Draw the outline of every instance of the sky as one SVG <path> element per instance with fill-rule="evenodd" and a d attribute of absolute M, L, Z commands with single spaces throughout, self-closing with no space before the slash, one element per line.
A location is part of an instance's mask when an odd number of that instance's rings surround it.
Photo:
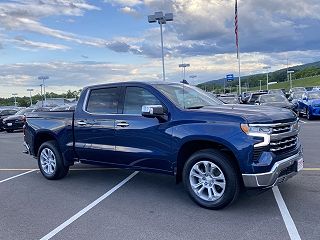
<path fill-rule="evenodd" d="M 146 17 L 156 11 L 173 12 L 174 20 L 164 25 L 164 44 L 166 80 L 172 82 L 182 81 L 182 73 L 178 65 L 183 62 L 191 64 L 186 71 L 186 79 L 193 84 L 221 78 L 230 73 L 237 75 L 238 67 L 236 53 L 234 27 L 234 0 L 63 0 L 0 0 L 0 97 L 10 97 L 13 92 L 21 96 L 28 95 L 27 88 L 33 88 L 35 94 L 40 92 L 38 76 L 50 76 L 46 83 L 46 90 L 64 94 L 67 90 L 78 90 L 85 86 L 92 84 L 136 80 L 147 81 L 162 80 L 160 29 L 158 23 L 149 24 Z M 241 57 L 241 75 L 262 73 L 264 67 L 270 66 L 273 71 L 287 66 L 287 59 L 290 66 L 320 60 L 320 0 L 238 0 L 239 38 Z M 188 77 L 192 75 L 197 75 L 192 79 Z"/>

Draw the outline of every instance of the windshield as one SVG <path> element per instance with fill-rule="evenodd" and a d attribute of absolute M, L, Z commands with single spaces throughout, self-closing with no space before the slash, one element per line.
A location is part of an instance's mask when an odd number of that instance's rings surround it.
<path fill-rule="evenodd" d="M 311 99 L 320 99 L 320 92 L 313 92 L 309 93 L 309 94 L 308 98 Z"/>
<path fill-rule="evenodd" d="M 177 106 L 184 109 L 188 109 L 201 108 L 205 106 L 211 106 L 224 104 L 222 102 L 213 96 L 208 94 L 200 89 L 189 85 L 183 84 L 157 84 L 153 86 L 167 97 Z"/>
<path fill-rule="evenodd" d="M 25 108 L 27 109 L 23 109 L 17 112 L 15 115 L 24 115 L 26 113 L 31 112 L 35 109 L 31 108 Z"/>
<path fill-rule="evenodd" d="M 284 96 L 280 95 L 264 95 L 262 96 L 261 96 L 260 100 L 262 103 L 269 102 L 287 102 L 287 100 Z"/>
<path fill-rule="evenodd" d="M 279 89 L 275 89 L 273 90 L 269 90 L 269 93 L 276 94 L 283 94 L 283 91 Z"/>

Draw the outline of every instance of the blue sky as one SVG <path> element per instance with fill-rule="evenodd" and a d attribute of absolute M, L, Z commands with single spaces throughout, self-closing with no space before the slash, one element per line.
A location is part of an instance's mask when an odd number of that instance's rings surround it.
<path fill-rule="evenodd" d="M 234 0 L 91 0 L 0 0 L 0 97 L 9 97 L 14 91 L 21 95 L 27 95 L 27 88 L 33 87 L 36 93 L 40 91 L 38 75 L 48 75 L 47 91 L 63 92 L 80 88 L 86 85 L 107 82 L 138 80 L 161 80 L 160 36 L 158 24 L 148 24 L 147 15 L 156 11 L 173 12 L 175 20 L 164 27 L 165 61 L 168 81 L 181 81 L 181 71 L 177 65 L 183 61 L 192 64 L 187 70 L 187 75 L 198 75 L 191 82 L 196 83 L 224 77 L 228 73 L 237 73 L 237 61 L 235 53 L 234 21 Z M 320 23 L 320 2 L 316 0 L 239 0 L 239 32 L 243 75 L 262 72 L 264 66 L 271 66 L 273 71 L 285 67 L 288 59 L 290 65 L 320 61 L 320 31 L 318 31 Z"/>

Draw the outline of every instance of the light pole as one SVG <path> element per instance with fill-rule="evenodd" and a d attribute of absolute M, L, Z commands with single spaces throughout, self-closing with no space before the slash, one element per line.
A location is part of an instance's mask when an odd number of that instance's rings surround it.
<path fill-rule="evenodd" d="M 259 80 L 260 82 L 260 92 L 262 89 L 262 81 L 264 80 Z"/>
<path fill-rule="evenodd" d="M 164 58 L 163 41 L 163 34 L 162 25 L 169 21 L 173 21 L 173 15 L 172 13 L 168 13 L 164 14 L 163 13 L 162 11 L 158 12 L 154 12 L 156 13 L 153 15 L 149 15 L 148 18 L 148 22 L 151 23 L 158 22 L 160 26 L 161 39 L 161 43 L 162 59 L 163 77 L 164 82 L 165 80 L 165 73 Z"/>
<path fill-rule="evenodd" d="M 267 70 L 267 90 L 269 90 L 269 69 L 272 67 L 268 66 L 266 66 L 262 68 Z"/>
<path fill-rule="evenodd" d="M 185 71 L 186 67 L 190 67 L 190 64 L 182 63 L 183 64 L 179 64 L 179 68 L 183 68 L 183 80 L 185 80 Z"/>
<path fill-rule="evenodd" d="M 12 93 L 13 98 L 14 96 L 14 101 L 15 107 L 17 107 L 16 96 L 19 94 L 15 93 Z"/>
<path fill-rule="evenodd" d="M 46 102 L 46 97 L 45 84 L 45 80 L 49 79 L 49 76 L 39 76 L 38 79 L 41 80 L 42 80 L 43 91 L 44 99 L 45 104 Z"/>
<path fill-rule="evenodd" d="M 32 106 L 32 91 L 34 91 L 34 89 L 28 89 L 26 90 L 30 92 L 30 106 Z"/>
<path fill-rule="evenodd" d="M 291 90 L 292 88 L 292 73 L 294 73 L 294 71 L 293 70 L 289 70 L 288 69 L 287 74 L 289 74 L 290 88 Z"/>

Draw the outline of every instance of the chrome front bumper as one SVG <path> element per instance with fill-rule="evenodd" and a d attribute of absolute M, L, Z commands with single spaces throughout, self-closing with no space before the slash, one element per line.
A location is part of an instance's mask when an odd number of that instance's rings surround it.
<path fill-rule="evenodd" d="M 282 160 L 275 163 L 270 172 L 261 173 L 257 174 L 242 174 L 243 182 L 244 182 L 244 186 L 248 188 L 267 187 L 271 187 L 279 184 L 286 181 L 290 178 L 298 173 L 297 169 L 287 172 L 281 172 L 284 171 L 289 167 L 290 167 L 294 165 L 298 165 L 298 161 L 302 159 L 303 159 L 302 152 L 301 150 L 300 152 L 292 156 Z"/>

